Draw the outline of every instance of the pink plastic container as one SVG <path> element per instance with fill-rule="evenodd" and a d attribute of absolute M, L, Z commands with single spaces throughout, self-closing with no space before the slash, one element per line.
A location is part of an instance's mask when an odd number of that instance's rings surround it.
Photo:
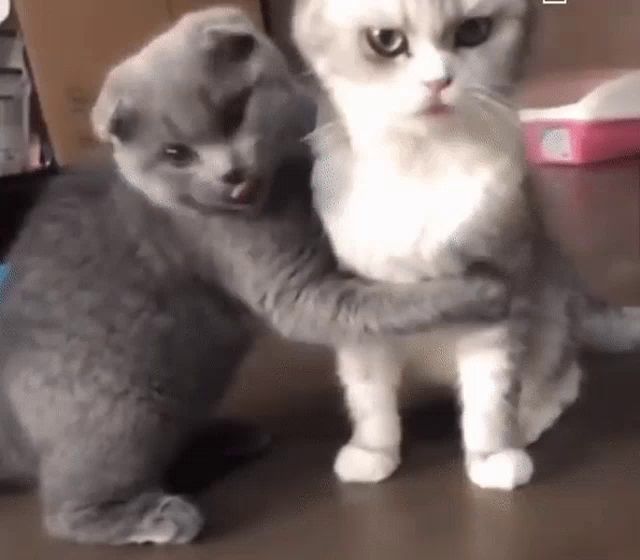
<path fill-rule="evenodd" d="M 640 70 L 583 73 L 579 75 L 559 77 L 537 84 L 538 93 L 543 92 L 548 96 L 564 99 L 572 97 L 577 100 L 571 103 L 538 108 L 528 108 L 521 110 L 520 115 L 523 125 L 527 148 L 527 157 L 534 164 L 545 164 L 581 165 L 640 155 Z"/>

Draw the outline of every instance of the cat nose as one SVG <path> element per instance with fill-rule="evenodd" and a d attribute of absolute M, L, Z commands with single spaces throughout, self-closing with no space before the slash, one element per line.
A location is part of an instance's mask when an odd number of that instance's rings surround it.
<path fill-rule="evenodd" d="M 451 85 L 454 79 L 450 76 L 445 76 L 445 77 L 433 80 L 429 80 L 424 82 L 426 86 L 431 92 L 432 94 L 437 95 L 441 93 Z"/>
<path fill-rule="evenodd" d="M 245 182 L 247 178 L 247 174 L 245 170 L 241 168 L 233 168 L 223 175 L 221 178 L 222 181 L 229 185 L 239 185 Z"/>

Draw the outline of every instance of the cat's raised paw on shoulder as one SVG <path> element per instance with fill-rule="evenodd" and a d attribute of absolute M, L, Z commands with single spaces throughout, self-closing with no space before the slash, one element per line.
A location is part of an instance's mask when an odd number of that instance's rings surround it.
<path fill-rule="evenodd" d="M 509 312 L 511 300 L 511 294 L 505 281 L 501 278 L 488 276 L 479 276 L 475 279 L 478 296 L 477 304 L 478 306 L 478 315 L 482 318 L 490 321 L 503 319 L 507 317 Z"/>

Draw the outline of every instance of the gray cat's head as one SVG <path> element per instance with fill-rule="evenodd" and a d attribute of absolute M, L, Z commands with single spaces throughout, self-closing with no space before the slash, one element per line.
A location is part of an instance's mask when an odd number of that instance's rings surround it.
<path fill-rule="evenodd" d="M 214 8 L 188 15 L 136 54 L 113 69 L 107 77 L 92 114 L 94 130 L 101 139 L 112 143 L 115 161 L 126 179 L 156 204 L 171 208 L 194 209 L 200 212 L 249 208 L 264 198 L 270 176 L 286 144 L 296 136 L 293 108 L 298 95 L 284 58 L 271 43 L 240 10 L 229 8 Z"/>
<path fill-rule="evenodd" d="M 533 18 L 533 0 L 366 0 L 298 0 L 294 16 L 293 31 L 297 46 L 343 114 L 356 118 L 365 126 L 372 121 L 383 123 L 419 118 L 444 112 L 460 103 L 467 92 L 478 90 L 493 93 L 508 93 L 518 77 L 528 45 Z"/>

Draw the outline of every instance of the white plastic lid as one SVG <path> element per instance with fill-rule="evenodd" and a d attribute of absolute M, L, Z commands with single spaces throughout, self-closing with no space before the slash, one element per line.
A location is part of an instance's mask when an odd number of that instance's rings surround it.
<path fill-rule="evenodd" d="M 0 23 L 7 19 L 10 9 L 10 0 L 0 0 Z"/>
<path fill-rule="evenodd" d="M 605 81 L 575 103 L 542 109 L 524 109 L 520 111 L 520 117 L 524 122 L 554 120 L 571 120 L 582 121 L 640 119 L 640 71 L 630 71 L 619 77 Z"/>

